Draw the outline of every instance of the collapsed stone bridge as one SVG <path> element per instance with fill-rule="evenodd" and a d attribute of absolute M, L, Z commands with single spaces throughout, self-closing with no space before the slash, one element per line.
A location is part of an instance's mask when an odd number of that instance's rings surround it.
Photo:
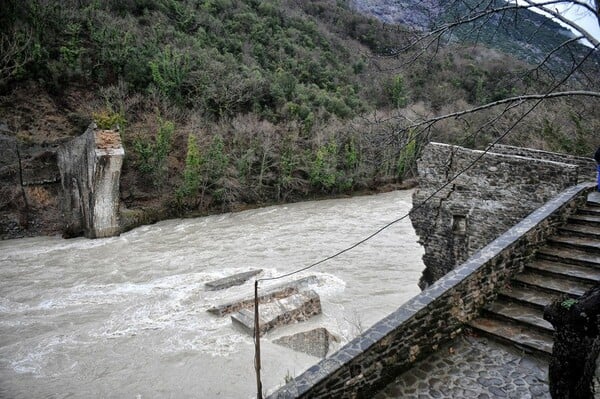
<path fill-rule="evenodd" d="M 472 394 L 481 394 L 485 397 L 549 397 L 546 366 L 538 367 L 536 374 L 520 366 L 520 356 L 478 340 L 456 341 L 473 329 L 505 339 L 513 339 L 522 351 L 547 354 L 551 346 L 551 328 L 541 317 L 540 306 L 563 293 L 560 287 L 538 285 L 543 295 L 530 295 L 529 299 L 513 298 L 529 312 L 508 322 L 508 329 L 498 325 L 494 328 L 482 317 L 495 312 L 500 317 L 506 305 L 495 301 L 500 297 L 506 300 L 513 292 L 508 287 L 519 287 L 519 278 L 526 280 L 536 273 L 553 273 L 578 282 L 570 284 L 568 294 L 574 297 L 600 281 L 600 244 L 596 236 L 571 240 L 560 236 L 583 230 L 574 222 L 583 218 L 593 223 L 592 230 L 600 230 L 599 206 L 585 203 L 594 187 L 594 160 L 507 146 L 496 146 L 487 153 L 432 142 L 425 149 L 419 163 L 419 188 L 414 195 L 411 219 L 425 249 L 424 262 L 427 268 L 421 280 L 422 292 L 339 350 L 273 393 L 269 398 L 386 398 L 416 395 L 418 386 L 425 389 L 424 397 L 468 397 Z M 550 265 L 536 256 L 549 240 L 568 245 L 582 244 L 590 250 L 587 270 L 564 258 L 561 272 L 556 262 Z M 428 374 L 436 372 L 432 367 L 440 364 L 447 368 L 450 364 L 456 379 L 446 374 L 440 386 L 440 378 L 429 378 Z M 590 353 L 584 361 L 596 367 L 596 380 L 599 384 L 597 353 Z M 504 376 L 516 376 L 507 386 L 502 386 Z M 532 329 L 535 333 L 527 338 L 522 333 Z M 451 387 L 452 382 L 472 385 Z M 456 356 L 456 352 L 462 350 L 468 355 Z M 547 331 L 542 338 L 538 333 L 540 329 Z M 493 364 L 499 360 L 509 366 Z M 495 365 L 501 369 L 486 370 Z"/>

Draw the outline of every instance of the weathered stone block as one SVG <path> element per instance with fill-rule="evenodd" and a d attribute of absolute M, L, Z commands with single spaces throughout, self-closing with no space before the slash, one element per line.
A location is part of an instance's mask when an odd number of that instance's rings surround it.
<path fill-rule="evenodd" d="M 311 290 L 307 290 L 285 298 L 274 300 L 259 306 L 259 334 L 261 335 L 279 326 L 295 323 L 306 320 L 313 316 L 322 313 L 320 299 L 317 293 Z M 254 308 L 249 309 L 243 309 L 231 316 L 233 323 L 240 326 L 244 330 L 253 336 L 254 332 Z"/>
<path fill-rule="evenodd" d="M 245 272 L 239 273 L 220 279 L 212 281 L 205 283 L 205 287 L 209 290 L 213 291 L 216 290 L 221 290 L 235 286 L 241 285 L 247 281 L 252 277 L 259 274 L 264 270 L 258 269 Z"/>
<path fill-rule="evenodd" d="M 279 338 L 273 341 L 275 343 L 292 349 L 296 351 L 306 353 L 313 356 L 323 358 L 327 355 L 331 342 L 338 342 L 339 340 L 326 329 L 321 327 L 313 330 L 302 332 L 292 335 Z"/>
<path fill-rule="evenodd" d="M 310 284 L 314 284 L 318 282 L 317 277 L 313 275 L 289 282 L 270 287 L 268 289 L 259 291 L 259 303 L 267 303 L 274 299 L 279 299 L 284 298 L 299 292 L 301 289 L 306 287 Z M 254 296 L 246 296 L 209 308 L 207 311 L 218 316 L 223 316 L 237 311 L 241 309 L 252 307 L 254 306 Z"/>

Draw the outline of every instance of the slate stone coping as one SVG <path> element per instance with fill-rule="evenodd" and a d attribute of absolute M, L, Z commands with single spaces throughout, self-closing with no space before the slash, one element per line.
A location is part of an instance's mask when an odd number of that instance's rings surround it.
<path fill-rule="evenodd" d="M 331 356 L 313 366 L 287 384 L 268 396 L 269 399 L 297 398 L 307 392 L 311 387 L 324 380 L 331 374 L 338 370 L 366 351 L 366 350 L 391 333 L 405 322 L 424 309 L 435 300 L 460 283 L 477 270 L 513 244 L 562 207 L 586 191 L 593 188 L 596 184 L 587 182 L 571 187 L 561 193 L 530 214 L 520 222 L 486 246 L 477 252 L 463 264 L 450 272 L 419 294 L 411 299 L 392 313 L 347 344 Z"/>

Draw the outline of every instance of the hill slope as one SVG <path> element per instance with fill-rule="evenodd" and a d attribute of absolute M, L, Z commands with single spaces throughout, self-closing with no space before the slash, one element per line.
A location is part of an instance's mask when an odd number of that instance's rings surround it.
<path fill-rule="evenodd" d="M 92 1 L 6 0 L 0 15 L 1 53 L 8 55 L 0 61 L 0 125 L 4 134 L 15 138 L 24 155 L 35 157 L 37 149 L 80 134 L 93 119 L 104 128 L 119 125 L 126 152 L 120 195 L 126 207 L 145 210 L 160 216 L 221 211 L 257 204 L 347 193 L 399 183 L 414 172 L 414 160 L 422 143 L 431 139 L 473 146 L 484 146 L 516 117 L 509 112 L 499 118 L 493 110 L 454 120 L 442 121 L 421 132 L 405 128 L 409 122 L 454 111 L 513 95 L 543 90 L 552 80 L 549 74 L 526 75 L 529 65 L 499 51 L 453 43 L 421 58 L 407 55 L 411 62 L 389 56 L 412 39 L 405 28 L 389 25 L 355 12 L 345 1 L 171 0 Z M 594 102 L 566 98 L 546 103 L 513 133 L 510 143 L 586 155 L 596 144 L 593 139 L 600 119 Z M 0 203 L 0 211 L 27 213 L 19 187 L 4 185 L 7 200 Z M 411 5 L 406 22 L 440 18 L 432 0 Z"/>

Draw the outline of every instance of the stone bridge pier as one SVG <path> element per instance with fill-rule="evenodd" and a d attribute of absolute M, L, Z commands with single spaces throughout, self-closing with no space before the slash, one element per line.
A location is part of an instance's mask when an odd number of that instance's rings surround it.
<path fill-rule="evenodd" d="M 119 182 L 124 153 L 118 130 L 100 130 L 93 122 L 83 135 L 61 146 L 58 151 L 58 162 L 63 190 L 62 209 L 66 225 L 65 236 L 76 236 L 82 234 L 89 238 L 97 238 L 114 236 L 120 234 L 119 217 Z"/>

